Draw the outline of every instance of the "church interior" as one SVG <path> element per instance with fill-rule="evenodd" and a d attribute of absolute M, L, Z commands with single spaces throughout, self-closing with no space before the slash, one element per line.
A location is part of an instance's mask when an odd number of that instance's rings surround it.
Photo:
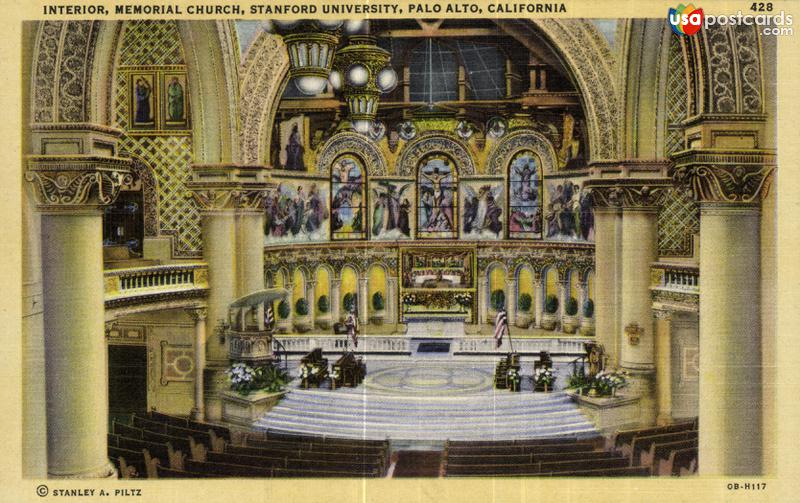
<path fill-rule="evenodd" d="M 715 26 L 692 36 L 676 36 L 664 19 L 399 19 L 339 21 L 42 21 L 23 24 L 23 472 L 26 477 L 206 478 L 211 477 L 380 477 L 760 475 L 775 471 L 775 194 L 775 41 L 750 26 Z"/>

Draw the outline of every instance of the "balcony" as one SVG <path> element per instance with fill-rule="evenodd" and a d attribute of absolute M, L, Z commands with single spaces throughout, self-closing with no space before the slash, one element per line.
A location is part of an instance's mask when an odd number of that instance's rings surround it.
<path fill-rule="evenodd" d="M 698 266 L 690 264 L 678 264 L 658 262 L 651 265 L 651 291 L 654 309 L 662 309 L 697 312 L 698 310 L 700 290 Z"/>
<path fill-rule="evenodd" d="M 186 307 L 197 304 L 199 300 L 204 300 L 208 289 L 208 266 L 204 263 L 180 263 L 106 270 L 104 276 L 106 318 L 111 319 L 123 315 L 137 312 Z"/>

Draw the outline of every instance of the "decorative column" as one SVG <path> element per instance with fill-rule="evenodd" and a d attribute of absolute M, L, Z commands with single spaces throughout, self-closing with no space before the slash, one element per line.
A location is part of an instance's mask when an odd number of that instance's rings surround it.
<path fill-rule="evenodd" d="M 478 320 L 479 324 L 488 324 L 488 312 L 489 294 L 488 290 L 489 288 L 488 279 L 483 273 L 478 280 Z"/>
<path fill-rule="evenodd" d="M 680 152 L 675 157 L 674 179 L 692 188 L 695 198 L 700 204 L 700 260 L 701 286 L 699 314 L 700 365 L 699 440 L 699 472 L 704 475 L 761 475 L 763 464 L 762 389 L 761 273 L 760 204 L 770 185 L 775 161 L 774 152 L 754 149 L 744 153 L 709 149 Z"/>
<path fill-rule="evenodd" d="M 619 347 L 621 330 L 618 317 L 619 311 L 618 286 L 620 282 L 621 265 L 620 261 L 621 251 L 621 226 L 622 216 L 621 209 L 610 201 L 608 206 L 601 205 L 605 200 L 593 197 L 594 209 L 595 241 L 595 340 L 604 347 L 606 353 L 609 357 L 608 364 L 613 367 L 619 366 Z"/>
<path fill-rule="evenodd" d="M 39 132 L 32 144 L 39 146 L 49 142 L 48 135 L 62 141 L 65 149 L 74 144 L 84 145 L 85 150 L 74 155 L 32 155 L 27 157 L 26 181 L 31 182 L 41 220 L 45 390 L 47 437 L 47 474 L 55 478 L 94 478 L 115 476 L 116 472 L 107 457 L 108 406 L 108 375 L 104 317 L 104 294 L 102 248 L 102 209 L 115 201 L 122 186 L 132 183 L 129 160 L 110 155 L 106 149 L 93 150 L 99 145 L 116 147 L 118 131 L 85 124 L 85 129 Z"/>
<path fill-rule="evenodd" d="M 559 319 L 558 322 L 560 327 L 563 327 L 563 320 L 566 313 L 566 304 L 569 297 L 568 279 L 565 278 L 567 272 L 559 271 L 558 290 L 559 301 L 558 314 Z"/>
<path fill-rule="evenodd" d="M 578 319 L 582 321 L 584 318 L 584 307 L 588 299 L 588 283 L 583 279 L 578 281 L 577 287 L 578 295 L 578 315 L 577 313 Z"/>
<path fill-rule="evenodd" d="M 541 328 L 541 320 L 544 310 L 544 285 L 541 271 L 534 271 L 534 304 L 535 326 L 537 328 Z"/>
<path fill-rule="evenodd" d="M 368 298 L 368 277 L 358 277 L 358 299 L 359 313 L 358 311 L 359 322 L 365 327 L 368 322 L 368 309 L 369 305 Z"/>
<path fill-rule="evenodd" d="M 516 320 L 517 298 L 517 279 L 507 279 L 505 284 L 506 310 L 507 318 L 509 325 L 513 326 Z"/>
<path fill-rule="evenodd" d="M 311 326 L 313 331 L 315 325 L 315 307 L 314 296 L 316 281 L 310 280 L 312 281 L 306 281 L 306 288 L 305 295 L 306 301 L 308 305 Z"/>
<path fill-rule="evenodd" d="M 662 425 L 670 424 L 672 420 L 672 412 L 671 339 L 671 312 L 664 310 L 654 310 L 656 365 L 656 393 L 658 409 L 657 424 Z"/>
<path fill-rule="evenodd" d="M 286 319 L 288 323 L 289 329 L 289 333 L 294 333 L 294 327 L 293 320 L 295 312 L 293 295 L 294 289 L 294 283 L 288 283 L 285 287 L 288 293 L 286 301 L 289 306 L 289 315 Z"/>
<path fill-rule="evenodd" d="M 398 303 L 397 299 L 398 291 L 398 277 L 387 277 L 387 323 L 394 324 L 398 324 L 398 315 L 397 311 Z"/>
<path fill-rule="evenodd" d="M 340 296 L 341 284 L 341 279 L 331 279 L 331 296 L 330 294 L 331 301 L 331 305 L 330 303 L 332 318 L 332 323 L 340 322 L 341 318 Z"/>
<path fill-rule="evenodd" d="M 657 223 L 658 207 L 674 183 L 666 177 L 668 161 L 630 161 L 623 165 L 605 170 L 603 178 L 590 180 L 594 203 L 601 207 L 622 207 L 622 217 L 619 262 L 621 266 L 618 313 L 622 329 L 618 364 L 631 375 L 627 392 L 640 397 L 640 425 L 645 426 L 655 424 L 656 415 L 655 390 L 655 344 L 652 319 L 652 303 L 650 289 L 650 271 L 652 263 L 657 260 Z M 599 272 L 601 266 L 600 258 L 596 257 Z M 605 272 L 602 278 L 607 279 Z"/>
<path fill-rule="evenodd" d="M 198 307 L 186 310 L 193 319 L 195 323 L 194 330 L 194 370 L 195 374 L 194 391 L 194 406 L 191 411 L 191 418 L 196 421 L 205 421 L 204 388 L 205 351 L 206 341 L 206 327 L 207 309 L 204 307 Z"/>
<path fill-rule="evenodd" d="M 190 195 L 201 210 L 203 243 L 203 259 L 208 264 L 209 290 L 207 301 L 209 327 L 214 334 L 227 322 L 229 304 L 237 298 L 263 288 L 263 227 L 261 214 L 267 191 L 272 185 L 267 181 L 266 170 L 260 166 L 243 166 L 225 164 L 221 165 L 193 165 L 192 179 L 187 185 Z M 205 415 L 210 420 L 221 420 L 221 394 L 227 387 L 224 371 L 228 365 L 228 349 L 224 338 L 215 336 L 206 341 L 206 372 Z"/>

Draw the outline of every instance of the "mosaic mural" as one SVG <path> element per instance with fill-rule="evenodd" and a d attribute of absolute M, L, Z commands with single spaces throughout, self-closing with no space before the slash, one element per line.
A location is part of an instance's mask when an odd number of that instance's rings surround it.
<path fill-rule="evenodd" d="M 582 241 L 594 241 L 594 219 L 591 202 L 591 198 L 588 191 L 581 189 L 580 181 L 575 179 L 564 179 L 562 180 L 547 180 L 545 184 L 547 193 L 546 205 L 544 213 L 546 232 L 545 238 L 553 240 Z"/>
<path fill-rule="evenodd" d="M 317 181 L 284 181 L 279 183 L 277 187 L 268 194 L 265 205 L 265 243 L 272 244 L 299 243 L 313 241 L 324 241 L 328 239 L 330 213 L 327 206 L 328 194 L 327 182 Z"/>
<path fill-rule="evenodd" d="M 371 238 L 377 240 L 397 240 L 410 239 L 413 214 L 414 186 L 413 182 L 405 181 L 394 181 L 382 180 L 370 183 L 371 207 Z"/>
<path fill-rule="evenodd" d="M 462 238 L 478 240 L 485 239 L 499 239 L 503 238 L 504 222 L 504 191 L 501 181 L 490 181 L 478 181 L 462 182 L 460 186 L 462 197 Z"/>

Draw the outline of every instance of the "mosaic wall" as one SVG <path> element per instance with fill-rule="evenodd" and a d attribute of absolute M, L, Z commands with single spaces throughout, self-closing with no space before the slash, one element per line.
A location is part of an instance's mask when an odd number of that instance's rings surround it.
<path fill-rule="evenodd" d="M 328 182 L 320 181 L 277 180 L 279 185 L 267 195 L 265 214 L 265 244 L 284 244 L 325 241 L 329 239 L 329 227 L 331 213 L 328 208 L 329 192 Z"/>
<path fill-rule="evenodd" d="M 505 220 L 504 211 L 505 204 L 504 185 L 502 180 L 482 180 L 480 181 L 462 181 L 460 185 L 462 212 L 462 230 L 461 235 L 462 239 L 479 240 L 487 239 L 492 240 L 502 239 L 504 235 Z"/>
<path fill-rule="evenodd" d="M 415 186 L 414 182 L 409 180 L 381 180 L 370 182 L 371 209 L 371 239 L 376 240 L 390 241 L 411 239 L 414 220 L 414 214 Z"/>
<path fill-rule="evenodd" d="M 202 244 L 199 211 L 191 200 L 184 197 L 193 161 L 188 92 L 191 83 L 187 81 L 183 51 L 177 27 L 174 21 L 128 21 L 123 29 L 115 87 L 115 114 L 117 126 L 126 132 L 121 143 L 121 149 L 142 160 L 153 172 L 158 187 L 159 235 L 173 235 L 173 256 L 178 257 L 195 257 L 200 255 Z"/>
<path fill-rule="evenodd" d="M 582 180 L 566 178 L 567 179 L 545 179 L 545 204 L 544 215 L 545 239 L 567 241 L 590 242 L 594 241 L 594 218 L 592 209 L 591 198 L 586 190 L 581 189 Z"/>

